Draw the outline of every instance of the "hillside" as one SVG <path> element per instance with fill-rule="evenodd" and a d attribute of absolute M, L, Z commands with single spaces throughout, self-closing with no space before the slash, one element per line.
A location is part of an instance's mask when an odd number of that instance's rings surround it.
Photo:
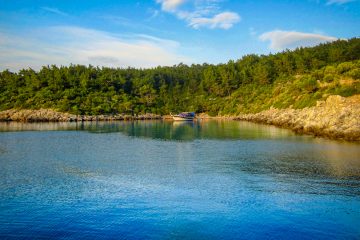
<path fill-rule="evenodd" d="M 217 65 L 206 64 L 189 66 L 182 64 L 171 67 L 160 67 L 149 69 L 119 68 L 115 69 L 76 65 L 64 66 L 44 66 L 39 72 L 28 68 L 15 73 L 6 70 L 0 73 L 0 110 L 15 109 L 38 109 L 42 108 L 77 114 L 95 115 L 102 114 L 142 114 L 147 113 L 166 114 L 170 112 L 185 111 L 205 112 L 211 115 L 237 115 L 243 113 L 254 113 L 273 108 L 289 108 L 300 109 L 307 107 L 314 106 L 318 100 L 324 100 L 331 95 L 349 96 L 360 94 L 360 38 L 355 38 L 347 40 L 340 40 L 310 48 L 304 48 L 268 55 L 247 55 L 239 60 Z"/>

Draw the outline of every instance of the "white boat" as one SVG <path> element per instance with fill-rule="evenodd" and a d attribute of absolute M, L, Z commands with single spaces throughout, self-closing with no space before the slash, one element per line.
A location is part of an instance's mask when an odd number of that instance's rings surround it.
<path fill-rule="evenodd" d="M 193 112 L 183 112 L 176 115 L 172 115 L 171 113 L 171 115 L 173 118 L 173 120 L 178 121 L 193 121 L 193 120 L 195 117 L 195 113 Z"/>

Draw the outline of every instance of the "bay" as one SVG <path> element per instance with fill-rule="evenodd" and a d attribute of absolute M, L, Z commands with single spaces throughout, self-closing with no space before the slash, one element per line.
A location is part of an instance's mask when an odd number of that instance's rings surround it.
<path fill-rule="evenodd" d="M 297 135 L 285 129 L 245 122 L 229 121 L 201 121 L 190 123 L 159 121 L 139 121 L 135 122 L 53 123 L 0 123 L 0 238 L 9 239 L 213 239 L 360 239 L 360 144 L 343 142 Z"/>

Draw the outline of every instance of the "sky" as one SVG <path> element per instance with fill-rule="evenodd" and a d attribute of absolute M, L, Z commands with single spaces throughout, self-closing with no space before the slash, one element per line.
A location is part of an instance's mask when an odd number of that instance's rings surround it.
<path fill-rule="evenodd" d="M 0 70 L 8 69 L 12 71 L 29 68 L 39 70 L 43 66 L 55 64 L 61 66 L 76 64 L 125 68 L 129 67 L 144 68 L 160 66 L 171 66 L 178 64 L 226 63 L 230 60 L 236 60 L 247 54 L 268 54 L 303 46 L 311 46 L 340 39 L 346 39 L 360 36 L 360 0 L 304 0 L 300 1 L 280 0 L 168 0 L 46 0 L 0 0 Z"/>

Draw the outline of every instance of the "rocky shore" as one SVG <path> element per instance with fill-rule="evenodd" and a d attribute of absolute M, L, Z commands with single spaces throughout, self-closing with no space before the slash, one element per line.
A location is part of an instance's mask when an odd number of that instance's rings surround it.
<path fill-rule="evenodd" d="M 99 115 L 93 116 L 81 115 L 77 115 L 66 113 L 59 112 L 49 109 L 30 110 L 26 109 L 16 110 L 17 109 L 13 109 L 0 112 L 0 121 L 7 121 L 30 122 L 60 122 L 83 121 L 108 121 L 131 120 L 142 120 L 161 119 L 163 116 L 153 114 L 135 115 L 135 116 L 119 114 L 117 115 Z"/>
<path fill-rule="evenodd" d="M 302 109 L 271 109 L 254 114 L 246 114 L 235 117 L 234 120 L 243 120 L 274 125 L 291 129 L 298 133 L 303 133 L 335 139 L 340 139 L 352 141 L 360 141 L 360 95 L 356 95 L 351 97 L 346 98 L 339 96 L 330 96 L 324 101 L 318 101 L 316 106 Z"/>
<path fill-rule="evenodd" d="M 221 119 L 244 120 L 253 122 L 269 124 L 290 129 L 298 133 L 308 134 L 336 139 L 341 139 L 351 141 L 360 141 L 360 95 L 356 95 L 351 97 L 346 98 L 339 96 L 330 96 L 324 101 L 318 101 L 316 106 L 302 109 L 276 109 L 274 108 L 254 114 L 244 114 L 234 117 L 210 117 L 205 114 L 199 114 L 196 118 L 207 119 Z M 13 109 L 0 112 L 0 121 L 37 122 L 58 122 L 81 121 L 108 121 L 131 120 L 139 120 L 166 119 L 171 116 L 162 116 L 153 114 L 135 115 L 137 116 L 125 115 L 99 115 L 95 116 L 77 115 L 59 112 L 50 109 L 28 110 L 20 110 Z"/>

